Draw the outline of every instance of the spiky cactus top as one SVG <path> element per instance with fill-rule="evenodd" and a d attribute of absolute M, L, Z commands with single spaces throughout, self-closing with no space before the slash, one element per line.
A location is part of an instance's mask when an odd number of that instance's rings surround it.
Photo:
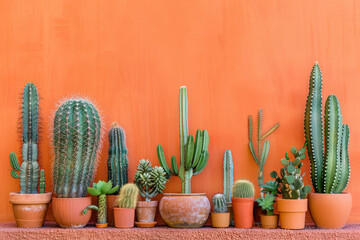
<path fill-rule="evenodd" d="M 349 129 L 348 125 L 342 123 L 342 118 L 339 101 L 335 95 L 328 96 L 325 105 L 324 125 L 322 117 L 322 76 L 320 68 L 317 62 L 312 69 L 309 84 L 309 92 L 306 103 L 304 127 L 308 153 L 311 169 L 311 176 L 312 182 L 315 192 L 320 193 L 340 193 L 346 188 L 350 175 L 350 167 L 348 151 L 349 133 Z M 325 152 L 324 145 L 323 132 L 325 139 Z"/>
<path fill-rule="evenodd" d="M 233 163 L 232 154 L 230 150 L 226 150 L 224 156 L 223 171 L 224 171 L 223 175 L 224 179 L 223 185 L 225 198 L 227 202 L 231 202 L 232 191 L 233 183 Z"/>
<path fill-rule="evenodd" d="M 252 182 L 246 179 L 242 179 L 235 181 L 233 187 L 233 197 L 238 198 L 253 198 L 254 196 L 254 187 Z"/>
<path fill-rule="evenodd" d="M 116 200 L 116 204 L 117 204 L 119 208 L 136 208 L 137 203 L 139 195 L 139 190 L 136 184 L 130 183 L 128 183 L 121 187 L 120 192 Z"/>
<path fill-rule="evenodd" d="M 73 198 L 86 196 L 87 192 L 87 188 L 90 184 L 93 178 L 95 169 L 97 156 L 100 150 L 102 129 L 100 116 L 97 109 L 89 100 L 80 98 L 76 99 L 71 99 L 66 101 L 61 104 L 56 112 L 54 120 L 53 136 L 54 156 L 53 170 L 54 190 L 58 197 Z"/>
<path fill-rule="evenodd" d="M 216 213 L 226 213 L 227 211 L 227 205 L 225 195 L 220 193 L 216 193 L 212 198 L 213 207 L 213 211 Z"/>
<path fill-rule="evenodd" d="M 109 145 L 107 165 L 108 167 L 108 180 L 110 180 L 116 185 L 122 186 L 128 182 L 128 166 L 127 151 L 125 139 L 125 134 L 123 129 L 114 121 L 108 135 L 109 139 Z M 119 193 L 117 191 L 115 194 Z"/>

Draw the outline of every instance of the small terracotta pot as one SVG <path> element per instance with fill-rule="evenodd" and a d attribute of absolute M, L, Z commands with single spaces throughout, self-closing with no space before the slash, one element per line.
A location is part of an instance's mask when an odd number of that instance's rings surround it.
<path fill-rule="evenodd" d="M 309 207 L 310 213 L 314 222 L 318 227 L 325 228 L 341 228 L 346 224 L 351 212 L 352 204 L 352 197 L 350 193 L 335 194 L 313 193 L 309 193 Z"/>
<path fill-rule="evenodd" d="M 136 211 L 136 217 L 138 222 L 154 222 L 157 208 L 158 204 L 158 201 L 138 201 Z"/>
<path fill-rule="evenodd" d="M 134 227 L 135 217 L 135 208 L 131 209 L 132 208 L 115 208 L 117 207 L 113 208 L 114 212 L 114 219 L 115 227 L 118 228 L 132 228 Z"/>
<path fill-rule="evenodd" d="M 222 213 L 217 213 L 213 212 L 212 211 L 211 216 L 212 227 L 217 228 L 225 228 L 229 227 L 230 221 L 230 212 Z"/>
<path fill-rule="evenodd" d="M 82 212 L 87 206 L 91 205 L 91 197 L 84 197 L 82 198 L 53 198 L 52 203 L 52 211 L 57 224 L 61 227 L 66 228 L 80 228 L 86 226 L 90 219 L 92 211 L 90 208 L 87 213 L 83 215 Z"/>
<path fill-rule="evenodd" d="M 304 229 L 305 227 L 305 217 L 307 209 L 307 199 L 284 199 L 278 198 L 277 201 L 277 206 L 280 216 L 280 227 L 284 229 Z"/>
<path fill-rule="evenodd" d="M 189 194 L 175 193 L 164 193 L 164 196 L 161 200 L 159 204 L 159 210 L 162 217 L 166 224 L 171 227 L 182 228 L 198 228 L 203 226 L 208 219 L 211 207 L 208 199 L 205 193 L 193 193 Z"/>
<path fill-rule="evenodd" d="M 240 198 L 232 197 L 232 204 L 234 216 L 234 220 L 235 228 L 251 228 L 253 224 L 253 214 L 254 202 L 254 198 Z"/>
<path fill-rule="evenodd" d="M 107 211 L 108 225 L 112 227 L 114 227 L 114 210 L 113 210 L 116 205 L 115 200 L 116 202 L 117 195 L 106 195 L 107 201 Z"/>
<path fill-rule="evenodd" d="M 260 216 L 261 226 L 264 228 L 277 228 L 278 226 L 278 215 L 267 215 L 261 214 Z"/>
<path fill-rule="evenodd" d="M 13 211 L 15 218 L 17 227 L 28 228 L 33 228 L 42 227 L 46 215 L 48 204 L 51 200 L 52 194 L 51 192 L 42 194 L 24 194 L 12 192 L 9 195 L 9 200 L 11 204 L 12 202 L 13 207 Z"/>
<path fill-rule="evenodd" d="M 234 225 L 234 221 L 233 212 L 232 204 L 231 202 L 227 202 L 227 210 L 230 214 L 230 226 L 233 226 Z"/>
<path fill-rule="evenodd" d="M 108 223 L 103 223 L 105 224 L 96 224 L 96 227 L 99 228 L 107 228 L 108 227 Z"/>

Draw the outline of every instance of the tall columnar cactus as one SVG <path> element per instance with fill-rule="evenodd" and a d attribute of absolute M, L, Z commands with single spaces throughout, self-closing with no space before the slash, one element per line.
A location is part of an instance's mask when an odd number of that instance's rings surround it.
<path fill-rule="evenodd" d="M 254 191 L 255 193 L 254 187 L 252 182 L 246 179 L 242 179 L 235 181 L 233 187 L 233 197 L 240 198 L 250 198 L 254 197 Z"/>
<path fill-rule="evenodd" d="M 25 193 L 29 194 L 34 193 L 38 193 L 39 170 L 38 157 L 38 130 L 39 108 L 39 99 L 37 89 L 35 85 L 31 83 L 27 83 L 24 89 L 22 97 L 22 140 L 23 144 L 22 149 L 22 163 L 20 168 L 15 154 L 13 153 L 10 154 L 10 163 L 12 167 L 11 174 L 14 178 L 20 178 L 20 184 L 21 188 L 20 193 Z M 21 171 L 18 175 L 16 171 Z"/>
<path fill-rule="evenodd" d="M 116 185 L 122 186 L 128 182 L 128 166 L 127 151 L 125 139 L 125 134 L 123 129 L 114 121 L 108 135 L 109 139 L 109 149 L 107 165 L 108 167 L 108 180 L 110 180 Z M 117 191 L 115 194 L 119 193 Z"/>
<path fill-rule="evenodd" d="M 182 187 L 182 193 L 191 193 L 191 180 L 192 176 L 199 174 L 205 167 L 208 161 L 208 152 L 209 136 L 207 130 L 197 130 L 195 138 L 195 143 L 193 136 L 188 134 L 188 107 L 187 92 L 186 87 L 180 87 L 179 106 L 180 115 L 179 113 L 180 128 L 179 126 L 180 134 L 180 166 L 178 170 L 178 168 L 175 156 L 171 156 L 171 163 L 172 169 L 169 168 L 166 162 L 164 152 L 162 146 L 160 145 L 157 146 L 157 153 L 160 164 L 164 169 L 168 178 L 172 175 L 177 176 L 181 179 Z"/>
<path fill-rule="evenodd" d="M 45 186 L 46 188 L 45 179 L 45 171 L 42 169 L 40 172 L 40 186 L 39 184 L 40 193 L 45 193 Z"/>
<path fill-rule="evenodd" d="M 317 61 L 312 69 L 309 84 L 309 92 L 306 104 L 304 125 L 307 150 L 310 162 L 311 170 L 311 176 L 312 182 L 315 192 L 320 193 L 340 193 L 346 188 L 350 175 L 350 167 L 348 151 L 349 135 L 349 129 L 348 125 L 342 123 L 342 118 L 339 101 L 335 95 L 328 96 L 325 105 L 324 125 L 322 117 L 322 76 L 320 68 Z M 325 138 L 325 152 L 324 149 L 324 142 L 323 135 Z"/>
<path fill-rule="evenodd" d="M 53 169 L 54 191 L 58 197 L 70 198 L 83 197 L 87 195 L 87 187 L 90 185 L 93 178 L 96 164 L 96 160 L 101 147 L 101 135 L 102 137 L 101 119 L 97 109 L 89 100 L 79 98 L 67 100 L 61 104 L 55 114 L 53 133 L 54 158 Z"/>
<path fill-rule="evenodd" d="M 258 180 L 258 184 L 260 187 L 263 183 L 263 169 L 265 165 L 267 159 L 268 153 L 269 155 L 270 144 L 269 140 L 265 140 L 269 135 L 273 132 L 279 127 L 279 123 L 277 123 L 269 130 L 264 134 L 262 134 L 263 113 L 261 109 L 259 109 L 258 115 L 257 134 L 256 138 L 257 148 L 257 153 L 255 150 L 252 138 L 253 134 L 253 125 L 252 116 L 248 116 L 249 144 L 249 148 L 255 162 L 259 167 Z M 261 144 L 265 139 L 264 143 L 262 147 Z M 261 196 L 263 196 L 263 194 L 261 191 Z"/>
<path fill-rule="evenodd" d="M 224 195 L 225 194 L 217 193 L 212 198 L 213 207 L 213 211 L 216 213 L 226 213 L 227 211 L 227 206 L 226 199 Z"/>
<path fill-rule="evenodd" d="M 224 184 L 223 182 L 224 192 L 225 198 L 227 202 L 231 202 L 232 191 L 233 183 L 233 163 L 232 154 L 230 150 L 226 150 L 224 156 L 224 164 L 223 168 L 224 174 L 223 172 L 224 178 Z"/>
<path fill-rule="evenodd" d="M 136 208 L 137 203 L 139 195 L 139 190 L 136 184 L 130 183 L 128 183 L 121 187 L 120 192 L 116 200 L 116 202 L 119 208 Z"/>

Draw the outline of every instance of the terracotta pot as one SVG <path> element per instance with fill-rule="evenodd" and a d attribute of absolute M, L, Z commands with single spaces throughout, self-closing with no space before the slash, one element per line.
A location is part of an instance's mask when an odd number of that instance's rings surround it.
<path fill-rule="evenodd" d="M 66 228 L 80 228 L 86 226 L 90 219 L 92 211 L 90 208 L 86 214 L 82 215 L 82 211 L 88 206 L 91 205 L 91 197 L 84 197 L 82 198 L 53 198 L 52 203 L 52 211 L 57 224 L 61 227 Z"/>
<path fill-rule="evenodd" d="M 239 198 L 233 197 L 232 199 L 232 203 L 234 216 L 234 220 L 235 228 L 251 228 L 253 224 L 253 214 L 254 202 L 254 198 Z"/>
<path fill-rule="evenodd" d="M 280 216 L 280 227 L 284 229 L 301 229 L 305 228 L 305 216 L 307 209 L 307 199 L 284 199 L 278 198 L 277 201 L 277 206 Z"/>
<path fill-rule="evenodd" d="M 107 211 L 108 225 L 112 227 L 114 227 L 114 210 L 113 210 L 116 205 L 115 200 L 116 202 L 117 195 L 108 195 L 106 196 L 107 200 Z"/>
<path fill-rule="evenodd" d="M 162 217 L 166 224 L 171 227 L 182 228 L 198 228 L 203 226 L 208 219 L 211 207 L 208 199 L 205 195 L 205 193 L 192 193 L 188 194 L 176 193 L 164 193 L 164 196 L 161 200 L 159 206 L 159 210 Z"/>
<path fill-rule="evenodd" d="M 105 224 L 96 224 L 96 227 L 99 228 L 107 228 L 108 227 L 108 223 L 103 223 Z"/>
<path fill-rule="evenodd" d="M 11 204 L 12 202 L 13 207 L 13 211 L 15 218 L 17 227 L 29 228 L 33 228 L 42 227 L 46 215 L 48 204 L 51 200 L 52 194 L 51 192 L 42 194 L 23 194 L 12 192 L 9 195 L 9 200 Z"/>
<path fill-rule="evenodd" d="M 115 227 L 118 228 L 132 228 L 134 227 L 135 217 L 135 208 L 115 208 L 117 207 L 113 208 L 114 212 L 114 219 Z"/>
<path fill-rule="evenodd" d="M 264 228 L 277 228 L 278 226 L 278 215 L 267 215 L 261 214 L 260 216 L 261 226 Z"/>
<path fill-rule="evenodd" d="M 158 204 L 158 201 L 138 201 L 136 211 L 136 217 L 138 222 L 154 222 L 157 208 Z"/>
<path fill-rule="evenodd" d="M 309 207 L 310 213 L 314 222 L 318 227 L 325 228 L 341 228 L 346 224 L 351 212 L 352 202 L 352 197 L 350 193 L 335 194 L 313 193 L 309 193 Z"/>
<path fill-rule="evenodd" d="M 233 226 L 234 225 L 234 221 L 233 212 L 232 204 L 231 202 L 227 202 L 227 210 L 230 214 L 230 226 Z"/>
<path fill-rule="evenodd" d="M 225 228 L 229 227 L 230 221 L 230 212 L 222 213 L 217 213 L 213 212 L 212 211 L 211 216 L 212 227 L 217 228 Z"/>

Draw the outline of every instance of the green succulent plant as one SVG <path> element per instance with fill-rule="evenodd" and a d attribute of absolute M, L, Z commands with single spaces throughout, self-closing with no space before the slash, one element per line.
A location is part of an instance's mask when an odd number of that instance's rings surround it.
<path fill-rule="evenodd" d="M 129 184 L 126 184 L 121 187 L 120 192 L 116 199 L 116 203 L 119 208 L 136 208 L 137 203 L 139 195 L 139 189 L 136 184 L 131 183 L 127 183 Z"/>
<path fill-rule="evenodd" d="M 226 213 L 227 211 L 227 204 L 226 199 L 224 194 L 218 193 L 212 197 L 213 209 L 213 211 L 216 213 Z"/>
<path fill-rule="evenodd" d="M 155 166 L 153 169 L 149 160 L 142 159 L 139 162 L 135 176 L 135 182 L 139 189 L 140 195 L 145 198 L 146 201 L 150 201 L 154 197 L 165 189 L 165 185 L 168 180 L 165 175 L 167 174 L 162 167 Z"/>
<path fill-rule="evenodd" d="M 275 196 L 269 193 L 268 193 L 263 197 L 257 198 L 257 200 L 256 200 L 264 212 L 265 210 L 268 216 L 273 215 L 274 215 L 274 205 L 273 207 L 275 200 Z"/>
<path fill-rule="evenodd" d="M 233 181 L 233 160 L 231 150 L 226 150 L 224 154 L 223 171 L 223 182 L 224 194 L 227 202 L 231 202 L 232 193 Z"/>
<path fill-rule="evenodd" d="M 250 198 L 254 197 L 254 192 L 255 192 L 253 183 L 250 181 L 246 179 L 241 179 L 234 182 L 233 187 L 232 194 L 233 192 L 233 197 L 242 198 Z"/>

